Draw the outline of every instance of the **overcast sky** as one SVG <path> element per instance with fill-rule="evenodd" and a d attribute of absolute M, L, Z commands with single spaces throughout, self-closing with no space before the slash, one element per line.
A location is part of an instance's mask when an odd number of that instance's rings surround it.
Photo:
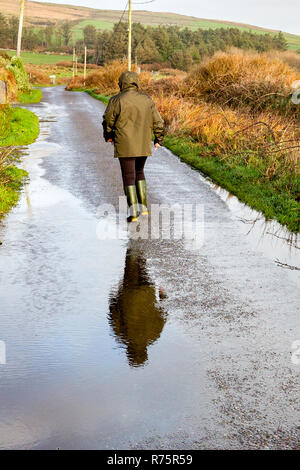
<path fill-rule="evenodd" d="M 164 11 L 178 13 L 202 18 L 226 20 L 240 22 L 293 33 L 300 34 L 300 0 L 197 0 L 156 0 L 152 3 L 146 4 L 141 4 L 144 0 L 136 0 L 134 8 L 142 10 L 155 11 Z M 47 0 L 48 3 L 57 3 L 79 5 L 94 8 L 123 10 L 127 0 L 109 0 L 109 2 L 102 0 Z"/>

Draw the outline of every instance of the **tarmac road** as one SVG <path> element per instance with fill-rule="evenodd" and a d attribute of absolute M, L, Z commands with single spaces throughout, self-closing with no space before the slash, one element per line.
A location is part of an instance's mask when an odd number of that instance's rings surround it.
<path fill-rule="evenodd" d="M 117 207 L 122 190 L 119 164 L 112 156 L 112 147 L 103 141 L 100 123 L 105 106 L 86 94 L 66 92 L 62 87 L 45 88 L 42 104 L 30 106 L 40 116 L 41 132 L 38 141 L 29 147 L 22 163 L 31 176 L 19 204 L 0 225 L 0 314 L 0 339 L 6 347 L 6 364 L 0 364 L 0 449 L 7 449 L 239 449 L 300 449 L 300 370 L 293 343 L 300 339 L 299 292 L 299 271 L 284 268 L 275 263 L 276 257 L 284 264 L 299 266 L 299 249 L 280 239 L 288 236 L 274 224 L 265 224 L 261 217 L 252 227 L 248 220 L 257 216 L 224 192 L 208 183 L 205 179 L 163 148 L 156 151 L 146 164 L 149 200 L 153 204 L 198 204 L 204 208 L 204 223 L 200 217 L 196 233 L 203 233 L 203 244 L 184 238 L 134 240 L 134 230 L 124 225 L 125 213 L 120 211 L 121 228 L 118 237 L 102 236 L 104 230 L 116 230 L 117 223 L 112 214 L 103 219 L 103 203 Z"/>

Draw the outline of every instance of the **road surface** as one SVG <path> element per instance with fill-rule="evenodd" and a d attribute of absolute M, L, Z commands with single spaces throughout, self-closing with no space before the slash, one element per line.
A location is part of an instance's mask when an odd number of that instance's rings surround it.
<path fill-rule="evenodd" d="M 29 107 L 39 115 L 42 131 L 37 142 L 28 147 L 22 166 L 29 171 L 30 179 L 19 204 L 2 223 L 0 229 L 0 282 L 1 314 L 0 339 L 6 347 L 6 364 L 0 364 L 0 449 L 213 449 L 300 448 L 300 366 L 293 348 L 300 339 L 299 294 L 299 271 L 284 268 L 275 262 L 276 257 L 284 264 L 299 266 L 299 249 L 282 240 L 287 234 L 260 220 L 252 226 L 249 222 L 254 213 L 241 206 L 234 198 L 212 185 L 165 149 L 159 149 L 147 163 L 146 172 L 150 204 L 190 203 L 202 205 L 204 209 L 204 244 L 196 247 L 190 239 L 153 239 L 137 240 L 123 227 L 118 238 L 99 236 L 105 222 L 110 229 L 117 223 L 112 216 L 102 218 L 103 204 L 117 205 L 122 191 L 119 164 L 112 156 L 112 147 L 103 141 L 100 126 L 104 105 L 86 94 L 66 92 L 62 87 L 44 89 L 43 103 Z M 121 211 L 120 220 L 126 217 Z"/>

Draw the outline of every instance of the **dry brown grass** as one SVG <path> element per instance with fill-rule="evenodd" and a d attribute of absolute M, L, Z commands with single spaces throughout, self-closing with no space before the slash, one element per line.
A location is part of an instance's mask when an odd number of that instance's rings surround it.
<path fill-rule="evenodd" d="M 300 174 L 300 130 L 295 120 L 288 121 L 282 116 L 277 115 L 272 112 L 262 112 L 256 115 L 249 113 L 244 113 L 228 108 L 224 109 L 217 105 L 203 102 L 197 104 L 172 96 L 167 97 L 162 94 L 153 98 L 165 122 L 168 132 L 179 136 L 192 138 L 196 142 L 201 143 L 203 147 L 202 156 L 212 156 L 211 145 L 214 149 L 213 154 L 218 156 L 222 160 L 234 155 L 241 155 L 247 153 L 247 164 L 258 167 L 262 158 L 264 161 L 264 176 L 271 180 L 281 167 L 281 171 Z"/>
<path fill-rule="evenodd" d="M 240 52 L 235 52 L 231 53 L 218 53 L 201 65 L 197 67 L 190 73 L 185 81 L 184 92 L 185 96 L 198 100 L 204 100 L 213 102 L 225 106 L 225 105 L 242 108 L 246 106 L 258 111 L 274 104 L 277 99 L 281 99 L 288 98 L 291 92 L 291 86 L 293 82 L 299 78 L 295 70 L 277 58 L 271 58 L 264 54 L 248 54 Z"/>
<path fill-rule="evenodd" d="M 286 89 L 296 77 L 295 72 L 277 59 L 270 59 L 262 55 L 229 53 L 231 54 L 218 54 L 193 72 L 185 79 L 174 75 L 160 79 L 153 79 L 150 72 L 140 73 L 140 89 L 152 96 L 166 123 L 167 131 L 180 137 L 187 137 L 203 146 L 202 156 L 210 157 L 215 154 L 221 159 L 246 158 L 246 164 L 261 169 L 265 178 L 270 179 L 279 174 L 300 174 L 300 130 L 296 116 L 292 115 L 286 116 L 270 108 L 260 109 L 251 103 L 258 98 L 260 93 L 272 90 Z M 86 81 L 86 88 L 93 88 L 99 94 L 113 94 L 118 92 L 118 78 L 127 67 L 125 63 L 114 62 L 105 66 L 102 71 L 89 74 Z M 69 89 L 82 86 L 83 82 L 81 78 L 77 78 L 69 84 Z M 239 106 L 232 108 L 229 98 L 239 96 Z"/>
<path fill-rule="evenodd" d="M 118 80 L 122 73 L 127 70 L 127 64 L 123 62 L 114 61 L 101 68 L 100 71 L 93 72 L 88 74 L 85 81 L 81 75 L 70 80 L 66 90 L 78 89 L 84 87 L 92 89 L 97 93 L 107 95 L 119 93 Z M 153 79 L 151 72 L 141 72 L 139 75 L 140 87 L 141 91 L 154 95 L 163 93 L 167 96 L 172 95 L 177 95 L 181 93 L 181 88 L 182 80 L 186 74 L 180 76 L 171 76 L 159 79 Z"/>
<path fill-rule="evenodd" d="M 30 83 L 35 84 L 44 84 L 46 85 L 51 83 L 50 81 L 49 74 L 45 73 L 41 67 L 39 66 L 35 66 L 31 64 L 25 64 L 25 69 L 29 77 L 29 79 Z"/>
<path fill-rule="evenodd" d="M 99 71 L 88 74 L 85 80 L 81 77 L 76 77 L 70 81 L 67 87 L 67 90 L 70 90 L 83 87 L 84 86 L 87 88 L 94 89 L 95 92 L 101 94 L 106 94 L 108 95 L 117 93 L 119 90 L 118 84 L 118 80 L 120 76 L 123 72 L 127 70 L 127 62 L 114 61 L 107 64 Z M 135 70 L 135 66 L 133 66 L 133 70 Z"/>
<path fill-rule="evenodd" d="M 277 58 L 270 58 L 263 54 L 244 53 L 233 51 L 227 53 L 219 53 L 191 72 L 185 80 L 174 78 L 151 81 L 147 90 L 153 97 L 166 123 L 168 132 L 181 136 L 190 137 L 204 146 L 203 155 L 212 156 L 211 149 L 221 159 L 248 153 L 248 164 L 259 167 L 262 158 L 264 162 L 262 166 L 265 178 L 272 179 L 279 172 L 296 175 L 300 175 L 300 147 L 299 106 L 289 106 L 291 85 L 298 77 L 297 73 Z M 281 93 L 289 101 L 283 112 L 281 108 L 276 108 L 272 100 L 261 105 L 263 96 Z"/>
<path fill-rule="evenodd" d="M 12 102 L 17 100 L 18 92 L 18 88 L 17 83 L 14 76 L 12 72 L 7 70 L 3 64 L 2 66 L 0 62 L 0 80 L 7 82 L 8 92 L 8 97 L 7 95 L 8 102 Z"/>
<path fill-rule="evenodd" d="M 165 68 L 170 67 L 170 64 L 168 63 L 163 63 L 165 64 L 159 63 L 150 63 L 146 64 L 142 64 L 141 66 L 141 70 L 144 72 L 146 72 L 158 71 L 162 68 L 163 64 Z"/>
<path fill-rule="evenodd" d="M 164 95 L 165 96 L 181 96 L 182 92 L 182 79 L 176 76 L 172 76 L 158 79 L 152 79 L 152 75 L 148 73 L 148 80 L 140 79 L 140 87 L 142 91 L 148 93 L 152 96 Z"/>
<path fill-rule="evenodd" d="M 159 69 L 158 72 L 159 75 L 176 76 L 181 78 L 185 78 L 187 75 L 187 73 L 182 70 L 169 68 L 161 68 L 163 69 Z"/>
<path fill-rule="evenodd" d="M 300 70 L 300 54 L 293 51 L 283 51 L 285 52 L 277 51 L 272 51 L 266 55 L 268 55 L 268 57 L 274 58 L 280 60 L 296 70 L 298 73 Z"/>
<path fill-rule="evenodd" d="M 71 61 L 60 61 L 55 64 L 57 67 L 72 68 L 73 66 L 73 62 Z M 100 70 L 104 67 L 94 64 L 87 64 L 86 67 L 88 69 L 98 69 Z M 84 68 L 84 63 L 78 62 L 77 63 L 77 68 L 82 69 Z"/>
<path fill-rule="evenodd" d="M 63 67 L 50 64 L 37 65 L 33 64 L 24 64 L 27 75 L 28 73 L 30 83 L 34 85 L 48 85 L 51 83 L 50 79 L 50 75 L 56 75 L 56 84 L 66 84 L 70 81 L 72 72 L 72 68 Z"/>
<path fill-rule="evenodd" d="M 82 8 L 69 5 L 54 5 L 36 2 L 26 1 L 25 4 L 25 22 L 30 23 L 33 19 L 38 20 L 42 19 L 48 23 L 60 21 L 84 20 L 90 16 L 90 10 L 83 7 Z M 18 16 L 20 7 L 20 4 L 18 0 L 1 0 L 1 11 L 6 14 L 7 13 Z"/>

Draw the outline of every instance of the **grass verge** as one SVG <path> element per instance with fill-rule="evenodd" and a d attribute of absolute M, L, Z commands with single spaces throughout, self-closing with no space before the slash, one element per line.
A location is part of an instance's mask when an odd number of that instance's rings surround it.
<path fill-rule="evenodd" d="M 110 97 L 103 94 L 98 94 L 96 93 L 92 90 L 85 90 L 88 94 L 98 100 L 103 102 L 103 103 L 107 105 L 109 101 Z"/>
<path fill-rule="evenodd" d="M 167 135 L 163 144 L 183 161 L 208 176 L 215 182 L 226 189 L 252 208 L 262 212 L 267 219 L 275 219 L 283 225 L 286 225 L 289 230 L 296 233 L 300 232 L 300 221 L 299 202 L 297 198 L 299 195 L 299 179 L 294 191 L 286 191 L 286 186 L 282 180 L 266 181 L 261 178 L 261 174 L 257 169 L 248 167 L 241 164 L 239 165 L 235 162 L 231 165 L 229 160 L 221 160 L 211 152 L 211 156 L 201 157 L 201 153 L 204 149 L 206 154 L 209 150 L 206 146 L 205 150 L 202 145 L 193 142 L 189 139 L 179 138 L 173 135 Z"/>
<path fill-rule="evenodd" d="M 12 207 L 16 205 L 19 199 L 21 189 L 24 182 L 28 175 L 26 171 L 18 168 L 14 166 L 12 166 L 0 172 L 0 219 L 9 212 Z"/>
<path fill-rule="evenodd" d="M 13 108 L 7 107 L 0 112 L 0 126 L 1 130 L 0 149 L 0 219 L 9 212 L 10 209 L 17 204 L 22 186 L 28 175 L 26 171 L 15 166 L 14 164 L 19 161 L 19 155 L 18 151 L 12 147 L 31 144 L 39 135 L 39 124 L 38 117 L 28 110 L 20 108 Z"/>
<path fill-rule="evenodd" d="M 32 143 L 38 137 L 39 133 L 39 121 L 37 116 L 29 110 L 20 108 L 13 108 L 11 112 L 3 119 L 6 119 L 6 122 L 1 122 L 0 123 L 2 129 L 4 129 L 0 138 L 0 146 L 6 147 L 7 146 L 15 146 L 28 145 Z M 1 111 L 0 113 L 0 121 L 1 121 Z"/>
<path fill-rule="evenodd" d="M 39 89 L 32 89 L 26 92 L 20 92 L 18 96 L 18 101 L 21 103 L 27 104 L 32 103 L 38 103 L 41 101 L 42 97 L 42 91 Z"/>
<path fill-rule="evenodd" d="M 106 105 L 107 105 L 111 96 L 106 95 L 102 94 L 98 94 L 91 89 L 81 88 L 73 88 L 73 89 L 69 91 L 81 92 L 85 92 L 94 98 L 102 102 Z"/>

